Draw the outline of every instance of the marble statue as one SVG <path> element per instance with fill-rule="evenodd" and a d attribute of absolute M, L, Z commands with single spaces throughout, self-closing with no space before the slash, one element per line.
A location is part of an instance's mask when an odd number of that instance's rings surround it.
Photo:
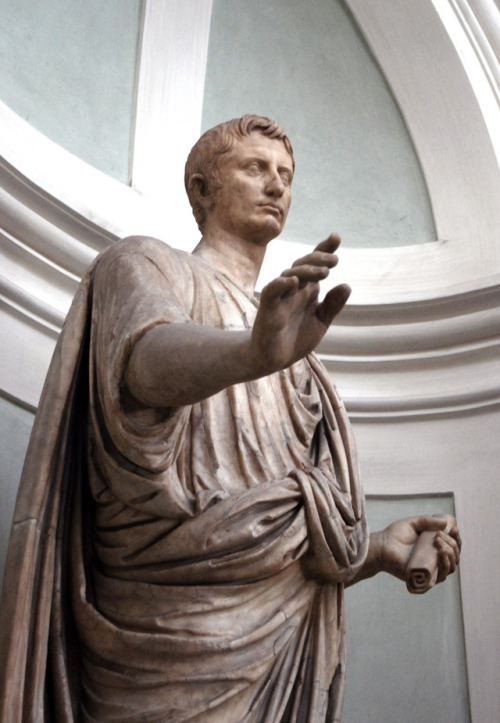
<path fill-rule="evenodd" d="M 98 256 L 82 281 L 57 346 L 40 403 L 19 491 L 6 570 L 1 628 L 1 721 L 70 721 L 318 722 L 340 720 L 344 682 L 344 587 L 384 570 L 406 581 L 411 591 L 422 592 L 454 571 L 459 559 L 460 539 L 455 520 L 449 515 L 403 519 L 379 532 L 368 532 L 353 437 L 344 407 L 314 350 L 349 297 L 349 286 L 338 284 L 319 303 L 319 283 L 337 263 L 338 236 L 332 234 L 257 294 L 253 291 L 268 243 L 281 232 L 289 210 L 294 166 L 291 143 L 275 122 L 256 116 L 245 116 L 207 131 L 193 148 L 186 164 L 186 188 L 203 238 L 190 255 L 151 238 L 133 237 L 117 243 Z"/>

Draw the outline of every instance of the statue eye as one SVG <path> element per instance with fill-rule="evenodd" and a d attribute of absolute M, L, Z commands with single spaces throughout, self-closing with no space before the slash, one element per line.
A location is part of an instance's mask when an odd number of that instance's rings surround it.
<path fill-rule="evenodd" d="M 255 175 L 259 174 L 262 170 L 260 164 L 256 161 L 252 161 L 251 163 L 247 164 L 246 169 L 250 174 Z"/>

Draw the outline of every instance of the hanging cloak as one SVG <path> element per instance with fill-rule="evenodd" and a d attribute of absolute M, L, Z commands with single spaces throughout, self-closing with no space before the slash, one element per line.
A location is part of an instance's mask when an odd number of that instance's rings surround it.
<path fill-rule="evenodd" d="M 57 346 L 36 417 L 18 497 L 5 576 L 0 637 L 2 654 L 1 715 L 5 721 L 90 721 L 319 722 L 340 720 L 344 680 L 343 585 L 363 566 L 369 539 L 354 444 L 347 416 L 328 375 L 314 355 L 268 377 L 230 387 L 198 403 L 181 408 L 144 408 L 129 394 L 122 380 L 134 343 L 159 323 L 203 324 L 231 331 L 252 327 L 259 301 L 199 258 L 143 237 L 119 242 L 98 257 L 81 283 Z"/>

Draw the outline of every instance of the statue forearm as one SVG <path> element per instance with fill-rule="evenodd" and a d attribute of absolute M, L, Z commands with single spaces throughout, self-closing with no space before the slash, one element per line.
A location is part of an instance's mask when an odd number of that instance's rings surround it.
<path fill-rule="evenodd" d="M 250 353 L 251 345 L 251 330 L 229 331 L 196 324 L 164 324 L 151 329 L 135 345 L 126 370 L 125 383 L 134 397 L 147 406 L 156 407 L 174 407 L 192 404 L 210 396 L 233 384 L 248 381 L 260 376 Z"/>

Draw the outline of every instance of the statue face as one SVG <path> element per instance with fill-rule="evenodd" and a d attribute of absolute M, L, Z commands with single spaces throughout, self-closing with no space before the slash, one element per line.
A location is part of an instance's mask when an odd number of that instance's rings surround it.
<path fill-rule="evenodd" d="M 293 176 L 292 160 L 282 142 L 265 136 L 259 133 L 252 134 L 236 142 L 231 151 L 223 155 L 219 162 L 219 171 L 222 187 L 213 191 L 212 196 L 213 205 L 210 214 L 211 229 L 216 227 L 253 243 L 266 243 L 277 236 L 283 228 L 291 202 L 291 184 Z"/>

